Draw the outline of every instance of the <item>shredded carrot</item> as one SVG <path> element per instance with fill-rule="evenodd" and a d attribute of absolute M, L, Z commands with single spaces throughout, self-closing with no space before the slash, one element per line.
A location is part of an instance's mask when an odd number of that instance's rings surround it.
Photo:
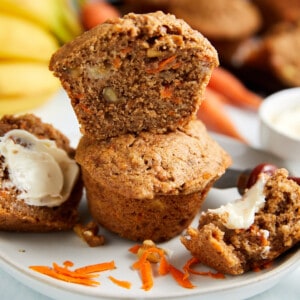
<path fill-rule="evenodd" d="M 108 270 L 112 270 L 116 268 L 115 265 L 114 261 L 109 261 L 111 262 L 107 262 L 96 264 L 94 264 L 90 265 L 75 269 L 75 271 L 74 272 L 83 274 L 87 274 L 91 273 L 100 272 Z"/>
<path fill-rule="evenodd" d="M 112 276 L 108 276 L 109 279 L 114 283 L 119 286 L 124 288 L 129 289 L 131 288 L 131 283 L 127 281 L 123 281 L 119 280 Z"/>
<path fill-rule="evenodd" d="M 54 263 L 53 264 L 53 269 L 54 271 L 63 275 L 69 276 L 75 278 L 83 278 L 83 279 L 96 277 L 99 275 L 92 275 L 84 273 L 76 272 L 72 271 L 65 267 L 60 267 L 58 264 Z"/>
<path fill-rule="evenodd" d="M 141 248 L 141 245 L 135 244 L 137 245 L 135 245 L 130 248 L 129 249 L 128 251 L 134 254 L 137 254 L 139 249 Z"/>
<path fill-rule="evenodd" d="M 90 279 L 89 277 L 85 278 L 79 278 L 68 275 L 62 274 L 51 268 L 47 266 L 30 266 L 29 268 L 40 273 L 51 277 L 57 279 L 68 282 L 73 283 L 89 286 L 90 286 L 100 285 L 101 284 L 97 281 Z"/>
<path fill-rule="evenodd" d="M 187 279 L 189 278 L 185 278 L 185 274 L 172 265 L 170 263 L 169 268 L 170 272 L 173 277 L 179 285 L 185 288 L 191 288 L 189 289 L 196 287 Z"/>
<path fill-rule="evenodd" d="M 158 273 L 159 271 L 159 275 L 165 275 L 169 273 L 169 264 L 164 254 L 163 256 L 161 256 L 159 268 Z"/>
<path fill-rule="evenodd" d="M 205 272 L 202 272 L 194 270 L 191 268 L 193 264 L 194 265 L 200 263 L 200 262 L 197 258 L 193 257 L 187 261 L 183 268 L 184 272 L 184 278 L 188 278 L 190 274 L 200 275 L 204 276 L 208 276 L 217 279 L 224 279 L 225 277 L 225 275 L 219 272 L 214 273 L 209 271 Z"/>
<path fill-rule="evenodd" d="M 151 289 L 153 286 L 153 279 L 151 263 L 149 261 L 145 260 L 141 266 L 140 269 L 141 276 L 143 285 L 142 286 L 143 289 L 147 291 Z"/>
<path fill-rule="evenodd" d="M 125 47 L 127 48 L 123 48 L 120 52 L 124 55 L 125 55 L 132 51 L 132 48 L 130 47 Z"/>
<path fill-rule="evenodd" d="M 198 118 L 201 119 L 208 129 L 212 131 L 226 135 L 239 140 L 244 143 L 248 143 L 243 136 L 239 133 L 234 124 L 228 116 L 223 103 L 214 93 L 211 93 L 209 89 L 206 89 L 205 94 L 205 99 L 202 103 L 197 113 Z"/>
<path fill-rule="evenodd" d="M 72 261 L 67 260 L 63 262 L 63 264 L 67 269 L 67 267 L 71 267 L 75 265 L 74 264 Z"/>
<path fill-rule="evenodd" d="M 149 74 L 153 74 L 158 73 L 165 69 L 167 66 L 168 65 L 172 63 L 174 60 L 175 62 L 176 56 L 174 55 L 172 56 L 168 57 L 170 58 L 165 59 L 160 62 L 159 61 L 158 67 L 154 69 L 149 69 L 145 71 Z"/>
<path fill-rule="evenodd" d="M 265 269 L 269 269 L 273 264 L 273 262 L 271 261 L 267 262 L 265 262 L 265 263 L 259 266 L 257 264 L 257 266 L 255 265 L 253 266 L 252 271 L 257 272 L 259 272 Z"/>
<path fill-rule="evenodd" d="M 160 94 L 161 98 L 171 98 L 173 93 L 171 88 L 167 86 L 163 87 L 160 91 Z"/>
<path fill-rule="evenodd" d="M 120 57 L 115 57 L 112 62 L 113 66 L 117 69 L 119 69 L 122 63 L 122 59 L 121 61 Z"/>
<path fill-rule="evenodd" d="M 221 67 L 219 67 L 214 69 L 210 80 L 207 86 L 223 95 L 230 100 L 232 104 L 240 106 L 249 108 L 253 110 L 257 111 L 259 107 L 262 102 L 262 98 L 249 90 L 245 86 L 238 78 L 228 71 Z"/>
<path fill-rule="evenodd" d="M 92 279 L 99 276 L 98 272 L 115 269 L 115 265 L 114 261 L 90 265 L 75 269 L 74 271 L 68 268 L 74 265 L 72 261 L 65 261 L 62 266 L 60 266 L 54 262 L 51 267 L 45 266 L 30 266 L 29 268 L 33 270 L 48 276 L 61 280 L 68 282 L 80 284 L 90 286 L 101 285 L 98 281 Z M 90 274 L 94 272 L 96 274 Z"/>

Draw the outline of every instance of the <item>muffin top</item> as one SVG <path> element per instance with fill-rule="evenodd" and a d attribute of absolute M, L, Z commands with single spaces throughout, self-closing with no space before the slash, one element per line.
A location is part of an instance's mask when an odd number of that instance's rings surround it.
<path fill-rule="evenodd" d="M 75 159 L 99 184 L 110 188 L 112 192 L 118 193 L 137 199 L 152 198 L 158 195 L 171 195 L 188 194 L 203 190 L 209 183 L 222 175 L 231 161 L 229 156 L 208 134 L 204 125 L 199 120 L 193 120 L 183 131 L 179 130 L 165 134 L 156 134 L 144 132 L 138 135 L 128 134 L 102 141 L 96 141 L 87 136 L 83 136 L 78 146 Z"/>

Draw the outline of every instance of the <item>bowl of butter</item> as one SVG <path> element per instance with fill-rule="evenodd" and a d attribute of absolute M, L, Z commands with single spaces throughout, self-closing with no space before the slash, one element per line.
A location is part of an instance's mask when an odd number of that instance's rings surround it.
<path fill-rule="evenodd" d="M 265 98 L 261 105 L 259 110 L 260 126 L 260 139 L 261 147 L 266 150 L 286 160 L 300 162 L 300 87 L 281 90 Z"/>

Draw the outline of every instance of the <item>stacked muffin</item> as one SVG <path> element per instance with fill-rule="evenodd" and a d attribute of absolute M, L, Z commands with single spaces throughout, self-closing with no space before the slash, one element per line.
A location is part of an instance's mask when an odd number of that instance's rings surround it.
<path fill-rule="evenodd" d="M 123 237 L 135 240 L 151 239 L 156 242 L 168 240 L 182 232 L 190 223 L 198 211 L 210 187 L 223 173 L 230 163 L 230 158 L 220 146 L 209 137 L 203 124 L 194 118 L 203 98 L 203 94 L 213 69 L 218 65 L 217 53 L 208 41 L 198 32 L 191 29 L 184 21 L 176 19 L 173 15 L 157 12 L 143 15 L 129 14 L 117 20 L 111 20 L 85 33 L 60 49 L 53 56 L 50 63 L 50 68 L 61 81 L 71 100 L 72 105 L 80 123 L 83 136 L 78 146 L 76 160 L 81 165 L 91 214 L 101 225 Z"/>

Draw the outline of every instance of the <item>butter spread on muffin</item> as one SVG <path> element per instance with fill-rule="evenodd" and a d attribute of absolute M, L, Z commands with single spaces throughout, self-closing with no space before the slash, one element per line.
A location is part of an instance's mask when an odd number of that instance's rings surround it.
<path fill-rule="evenodd" d="M 233 275 L 237 275 L 258 267 L 262 267 L 295 245 L 300 241 L 300 185 L 288 176 L 288 171 L 284 169 L 277 169 L 273 175 L 266 174 L 262 175 L 257 183 L 249 189 L 246 195 L 242 199 L 237 202 L 215 210 L 209 210 L 201 215 L 198 228 L 188 228 L 187 233 L 181 237 L 181 241 L 188 250 L 203 263 L 221 272 Z M 238 216 L 237 220 L 233 221 L 233 216 Z"/>
<path fill-rule="evenodd" d="M 32 114 L 24 114 L 19 116 L 7 115 L 0 118 L 0 230 L 26 232 L 47 232 L 67 230 L 72 229 L 79 219 L 78 205 L 82 197 L 83 185 L 80 174 L 80 169 L 74 161 L 74 150 L 70 145 L 68 138 L 50 124 L 45 123 L 39 118 Z"/>
<path fill-rule="evenodd" d="M 79 168 L 75 161 L 68 157 L 67 153 L 63 149 L 59 149 L 53 141 L 46 139 L 41 140 L 37 138 L 32 134 L 24 130 L 17 129 L 7 132 L 0 140 L 0 152 L 3 159 L 3 166 L 8 172 L 8 178 L 2 182 L 2 189 L 15 187 L 18 191 L 17 199 L 23 199 L 28 205 L 45 206 L 51 207 L 58 206 L 68 199 L 79 174 Z"/>

